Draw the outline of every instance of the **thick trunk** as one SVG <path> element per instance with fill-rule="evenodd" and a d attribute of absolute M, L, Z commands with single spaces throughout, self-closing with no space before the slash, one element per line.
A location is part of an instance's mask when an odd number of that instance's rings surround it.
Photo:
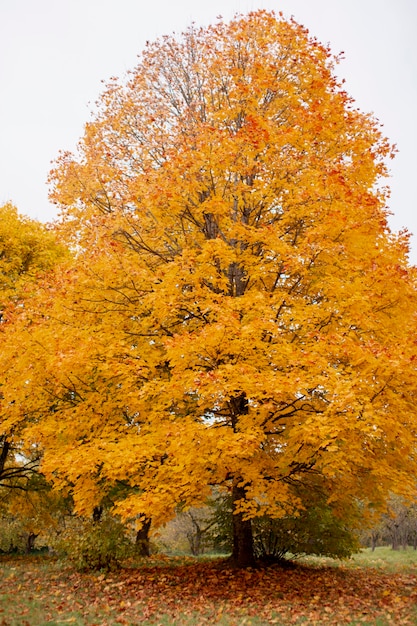
<path fill-rule="evenodd" d="M 151 523 L 151 518 L 146 518 L 143 523 L 141 528 L 137 531 L 136 538 L 136 548 L 139 555 L 145 557 L 150 557 L 150 545 L 149 534 Z"/>
<path fill-rule="evenodd" d="M 101 506 L 97 506 L 95 507 L 94 507 L 92 515 L 93 522 L 97 523 L 101 521 L 103 511 L 103 507 Z"/>
<path fill-rule="evenodd" d="M 236 480 L 232 488 L 233 512 L 232 518 L 233 536 L 233 545 L 232 560 L 235 565 L 240 568 L 255 567 L 254 547 L 251 520 L 244 520 L 242 513 L 235 513 L 237 502 L 245 498 L 245 488 L 237 486 L 238 480 Z"/>
<path fill-rule="evenodd" d="M 35 542 L 36 539 L 38 535 L 32 532 L 30 532 L 27 537 L 26 548 L 26 553 L 28 554 L 34 550 Z"/>

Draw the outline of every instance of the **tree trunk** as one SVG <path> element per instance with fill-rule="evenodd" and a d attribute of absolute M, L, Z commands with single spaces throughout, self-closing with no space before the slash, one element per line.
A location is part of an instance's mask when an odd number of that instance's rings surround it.
<path fill-rule="evenodd" d="M 136 536 L 136 548 L 139 555 L 145 557 L 150 557 L 150 547 L 149 532 L 151 524 L 151 519 L 146 517 L 143 522 L 142 527 L 137 531 Z"/>
<path fill-rule="evenodd" d="M 395 533 L 392 537 L 392 542 L 391 540 L 392 546 L 392 550 L 396 551 L 400 549 L 400 542 L 398 537 Z"/>
<path fill-rule="evenodd" d="M 4 436 L 3 435 L 0 439 L 1 452 L 0 453 L 0 476 L 3 474 L 10 449 L 10 444 Z"/>
<path fill-rule="evenodd" d="M 27 554 L 31 553 L 34 549 L 35 543 L 35 541 L 38 535 L 32 532 L 30 532 L 27 537 L 26 548 L 26 552 Z"/>
<path fill-rule="evenodd" d="M 232 561 L 235 566 L 240 568 L 255 567 L 254 547 L 251 520 L 244 520 L 242 513 L 235 513 L 236 503 L 240 500 L 245 499 L 245 488 L 237 485 L 240 479 L 235 479 L 232 489 L 233 513 L 232 517 L 233 537 L 233 544 Z"/>
<path fill-rule="evenodd" d="M 95 507 L 94 507 L 92 515 L 93 522 L 97 523 L 101 521 L 103 511 L 103 507 L 101 506 L 97 506 Z"/>
<path fill-rule="evenodd" d="M 193 521 L 194 529 L 187 533 L 187 537 L 190 547 L 191 552 L 193 556 L 197 556 L 201 554 L 202 536 L 202 532 L 201 528 L 197 523 Z"/>

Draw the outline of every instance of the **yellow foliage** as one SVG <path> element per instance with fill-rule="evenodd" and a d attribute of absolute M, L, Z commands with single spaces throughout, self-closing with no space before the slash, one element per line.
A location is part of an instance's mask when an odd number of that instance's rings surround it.
<path fill-rule="evenodd" d="M 96 119 L 88 125 L 77 155 L 63 154 L 52 173 L 53 197 L 62 207 L 61 236 L 76 249 L 76 263 L 47 282 L 32 301 L 31 323 L 16 329 L 16 347 L 26 342 L 25 356 L 9 351 L 14 363 L 7 385 L 11 421 L 25 418 L 27 439 L 43 443 L 45 473 L 59 485 L 70 484 L 80 512 L 89 511 L 105 493 L 112 492 L 118 512 L 127 519 L 143 514 L 162 524 L 178 505 L 201 505 L 215 484 L 227 492 L 235 480 L 245 492 L 235 511 L 249 517 L 266 513 L 276 518 L 301 506 L 296 484 L 314 485 L 319 475 L 336 510 L 356 498 L 378 505 L 390 491 L 406 491 L 415 485 L 416 408 L 415 335 L 416 288 L 415 269 L 407 263 L 407 234 L 392 235 L 387 227 L 386 194 L 380 184 L 391 149 L 374 119 L 359 112 L 333 76 L 334 57 L 298 25 L 261 11 L 204 29 L 190 29 L 179 42 L 171 37 L 149 45 L 125 86 L 114 80 L 103 94 Z"/>

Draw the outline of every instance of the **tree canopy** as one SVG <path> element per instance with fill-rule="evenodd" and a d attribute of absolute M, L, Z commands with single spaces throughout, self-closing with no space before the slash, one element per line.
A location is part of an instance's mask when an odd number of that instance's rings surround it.
<path fill-rule="evenodd" d="M 86 511 L 111 492 L 118 513 L 125 518 L 151 518 L 156 525 L 168 519 L 176 508 L 202 505 L 214 486 L 233 496 L 234 557 L 239 566 L 253 563 L 251 518 L 265 516 L 279 518 L 299 510 L 324 496 L 333 513 L 354 522 L 358 513 L 382 506 L 389 491 L 410 493 L 415 483 L 416 410 L 415 405 L 415 269 L 407 264 L 407 233 L 392 234 L 387 223 L 386 161 L 394 152 L 373 117 L 359 111 L 335 76 L 336 58 L 301 26 L 262 10 L 205 28 L 190 27 L 181 37 L 169 36 L 148 45 L 125 83 L 113 79 L 100 99 L 94 120 L 87 124 L 77 154 L 63 153 L 51 174 L 52 197 L 61 209 L 60 234 L 75 251 L 76 263 L 47 284 L 37 300 L 44 317 L 32 318 L 30 350 L 14 372 L 15 394 L 25 381 L 26 399 L 12 409 L 32 416 L 26 435 L 44 446 L 44 470 L 56 483 L 70 485 L 79 511 Z"/>
<path fill-rule="evenodd" d="M 16 207 L 9 202 L 0 207 L 0 330 L 2 346 L 0 357 L 0 487 L 6 487 L 10 489 L 24 489 L 38 465 L 39 455 L 37 450 L 23 445 L 20 426 L 25 420 L 12 421 L 10 413 L 11 405 L 22 399 L 22 388 L 13 395 L 15 387 L 13 383 L 16 356 L 23 357 L 27 342 L 24 336 L 26 323 L 25 306 L 36 292 L 38 281 L 56 264 L 66 256 L 65 247 L 58 243 L 53 233 L 41 223 L 18 214 Z M 11 389 L 5 390 L 9 384 Z"/>

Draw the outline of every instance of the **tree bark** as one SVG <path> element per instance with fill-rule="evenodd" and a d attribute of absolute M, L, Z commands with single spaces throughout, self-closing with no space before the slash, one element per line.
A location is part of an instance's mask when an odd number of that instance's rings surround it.
<path fill-rule="evenodd" d="M 150 557 L 150 547 L 149 532 L 151 524 L 151 519 L 146 517 L 143 522 L 142 527 L 137 531 L 136 536 L 136 545 L 137 551 L 140 556 L 146 557 Z"/>
<path fill-rule="evenodd" d="M 32 532 L 30 532 L 27 537 L 26 546 L 26 552 L 27 554 L 31 553 L 34 549 L 35 543 L 35 541 L 38 536 L 39 535 Z"/>
<path fill-rule="evenodd" d="M 244 487 L 238 486 L 239 479 L 235 479 L 232 489 L 233 515 L 232 516 L 233 540 L 233 550 L 231 560 L 235 566 L 240 568 L 255 567 L 255 562 L 253 538 L 251 520 L 244 520 L 242 513 L 236 513 L 236 507 L 239 500 L 245 499 L 245 491 Z"/>
<path fill-rule="evenodd" d="M 93 522 L 97 523 L 101 521 L 103 511 L 103 507 L 101 506 L 97 506 L 95 507 L 94 507 L 92 515 Z"/>
<path fill-rule="evenodd" d="M 10 444 L 4 436 L 3 435 L 0 439 L 0 445 L 2 445 L 0 455 L 0 476 L 2 475 L 5 467 L 6 462 L 10 449 Z"/>

